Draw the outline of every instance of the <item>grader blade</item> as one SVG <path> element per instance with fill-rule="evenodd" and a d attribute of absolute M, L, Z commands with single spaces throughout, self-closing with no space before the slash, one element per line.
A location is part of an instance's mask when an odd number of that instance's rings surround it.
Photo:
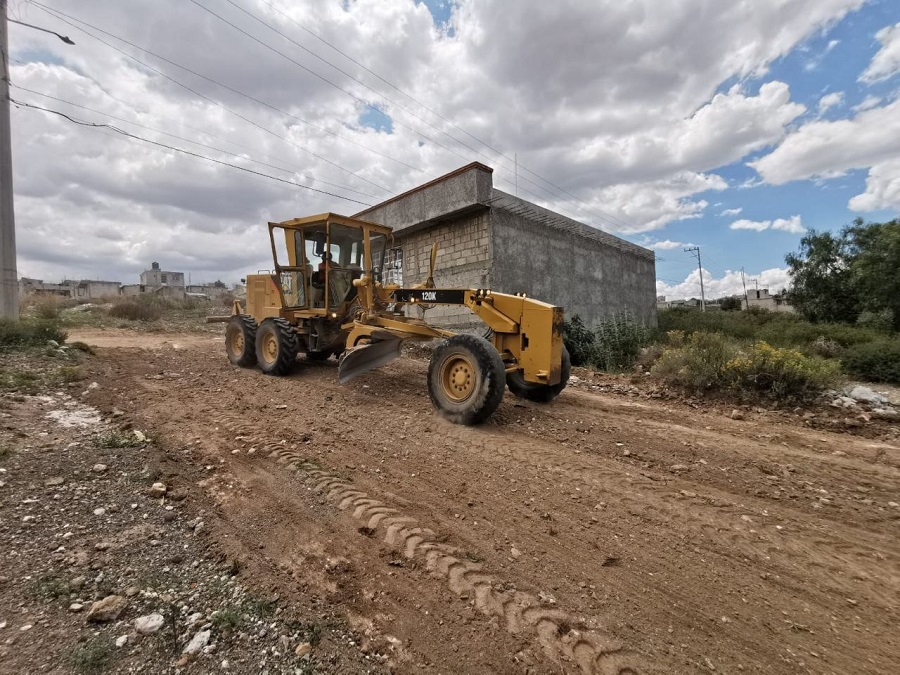
<path fill-rule="evenodd" d="M 343 384 L 362 374 L 386 364 L 400 356 L 400 339 L 391 338 L 377 341 L 370 344 L 357 347 L 346 353 L 342 358 L 339 365 L 339 382 Z"/>

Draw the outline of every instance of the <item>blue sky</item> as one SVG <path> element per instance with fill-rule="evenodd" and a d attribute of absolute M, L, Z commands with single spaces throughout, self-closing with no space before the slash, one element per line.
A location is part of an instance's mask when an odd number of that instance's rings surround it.
<path fill-rule="evenodd" d="M 802 234 L 770 230 L 762 233 L 749 230 L 729 230 L 729 224 L 736 220 L 766 221 L 799 215 L 804 228 L 836 231 L 860 216 L 871 223 L 898 218 L 898 209 L 881 209 L 862 213 L 848 209 L 849 199 L 865 190 L 866 170 L 852 170 L 836 178 L 800 180 L 777 186 L 760 183 L 757 173 L 746 164 L 772 148 L 766 148 L 715 171 L 728 181 L 729 188 L 723 191 L 710 191 L 702 196 L 711 203 L 701 218 L 672 222 L 662 231 L 628 238 L 637 243 L 670 240 L 700 245 L 703 263 L 717 279 L 744 266 L 751 278 L 766 269 L 784 267 L 784 254 L 797 251 Z M 790 85 L 791 99 L 806 106 L 807 112 L 794 122 L 794 127 L 813 119 L 838 120 L 854 115 L 853 109 L 869 97 L 888 99 L 896 97 L 900 78 L 868 84 L 857 81 L 881 46 L 874 36 L 879 30 L 900 21 L 900 2 L 881 0 L 866 5 L 829 29 L 815 34 L 773 63 L 765 74 L 742 83 L 747 93 L 755 93 L 763 83 L 778 79 Z M 681 285 L 687 275 L 696 265 L 696 258 L 679 248 L 658 251 L 657 277 L 671 285 Z M 841 102 L 822 111 L 818 108 L 821 97 L 838 92 L 844 94 Z M 733 79 L 719 85 L 719 92 L 726 91 L 737 82 Z M 740 214 L 722 215 L 724 211 L 740 209 Z"/>

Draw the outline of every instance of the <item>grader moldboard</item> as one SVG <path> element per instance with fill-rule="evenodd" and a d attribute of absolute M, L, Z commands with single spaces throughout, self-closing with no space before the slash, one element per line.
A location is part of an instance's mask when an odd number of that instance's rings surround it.
<path fill-rule="evenodd" d="M 231 363 L 246 368 L 257 364 L 266 375 L 286 375 L 294 366 L 301 351 L 313 362 L 339 355 L 339 382 L 346 382 L 399 356 L 401 342 L 445 338 L 431 356 L 427 379 L 430 398 L 438 413 L 452 422 L 469 425 L 483 421 L 498 408 L 504 393 L 504 382 L 515 396 L 546 403 L 563 391 L 570 374 L 570 361 L 562 339 L 563 309 L 524 296 L 495 293 L 489 290 L 436 288 L 433 279 L 437 245 L 432 246 L 428 280 L 411 288 L 392 282 L 390 271 L 385 269 L 386 255 L 394 248 L 391 228 L 348 217 L 327 213 L 268 225 L 275 267 L 274 273 L 260 273 L 246 277 L 246 308 L 236 301 L 226 329 L 226 352 Z M 402 311 L 407 306 L 429 308 L 435 305 L 465 305 L 490 328 L 486 337 L 442 330 Z"/>

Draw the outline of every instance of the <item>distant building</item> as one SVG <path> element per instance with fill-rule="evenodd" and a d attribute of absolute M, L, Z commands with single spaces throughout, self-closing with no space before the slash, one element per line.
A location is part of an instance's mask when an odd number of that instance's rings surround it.
<path fill-rule="evenodd" d="M 757 307 L 777 312 L 794 313 L 797 311 L 793 307 L 782 294 L 770 295 L 768 289 L 748 290 L 746 296 L 745 308 Z"/>
<path fill-rule="evenodd" d="M 153 262 L 150 269 L 141 273 L 140 278 L 140 285 L 145 286 L 148 292 L 153 292 L 153 290 L 162 287 L 172 287 L 180 289 L 183 293 L 185 285 L 184 273 L 180 272 L 174 272 L 161 270 L 158 262 Z"/>
<path fill-rule="evenodd" d="M 90 280 L 65 280 L 59 283 L 47 283 L 42 280 L 22 277 L 19 282 L 19 292 L 22 297 L 33 295 L 53 296 L 81 300 L 94 300 L 119 295 L 121 291 L 121 284 L 116 281 Z"/>

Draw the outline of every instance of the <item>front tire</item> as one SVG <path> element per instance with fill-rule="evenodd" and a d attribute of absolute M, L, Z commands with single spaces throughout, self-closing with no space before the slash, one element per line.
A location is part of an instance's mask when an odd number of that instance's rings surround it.
<path fill-rule="evenodd" d="M 225 337 L 226 353 L 230 362 L 234 365 L 241 367 L 252 367 L 257 363 L 256 350 L 257 323 L 250 315 L 233 315 L 227 324 Z"/>
<path fill-rule="evenodd" d="M 261 369 L 266 375 L 281 376 L 288 374 L 295 364 L 299 348 L 299 341 L 298 336 L 292 325 L 284 319 L 278 318 L 267 318 L 262 321 L 257 330 L 256 339 L 256 358 Z"/>
<path fill-rule="evenodd" d="M 556 398 L 566 386 L 571 372 L 571 360 L 567 349 L 563 346 L 562 353 L 561 374 L 559 383 L 555 385 L 549 385 L 527 382 L 519 371 L 507 374 L 506 379 L 507 386 L 515 396 L 536 402 L 546 403 Z"/>
<path fill-rule="evenodd" d="M 441 416 L 454 423 L 466 425 L 478 424 L 491 415 L 499 406 L 504 394 L 504 382 L 505 368 L 501 356 L 491 344 L 483 338 L 474 335 L 460 334 L 452 337 L 440 344 L 433 352 L 428 369 L 428 390 L 434 407 Z"/>

